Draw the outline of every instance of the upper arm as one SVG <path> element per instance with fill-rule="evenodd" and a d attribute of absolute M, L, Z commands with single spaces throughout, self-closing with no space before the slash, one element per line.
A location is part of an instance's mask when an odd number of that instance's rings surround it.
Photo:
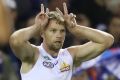
<path fill-rule="evenodd" d="M 97 56 L 101 54 L 104 50 L 108 48 L 108 47 L 104 45 L 106 44 L 101 44 L 90 41 L 90 42 L 87 43 L 82 45 L 74 46 L 68 48 L 68 50 L 71 54 L 75 60 L 84 61 L 89 60 L 96 57 Z"/>
<path fill-rule="evenodd" d="M 18 40 L 17 38 L 16 40 L 16 37 L 12 35 L 10 38 L 10 41 L 9 42 L 12 49 L 15 55 L 23 62 L 33 62 L 35 58 L 35 54 L 37 53 L 37 48 L 29 43 L 28 41 L 23 42 Z"/>

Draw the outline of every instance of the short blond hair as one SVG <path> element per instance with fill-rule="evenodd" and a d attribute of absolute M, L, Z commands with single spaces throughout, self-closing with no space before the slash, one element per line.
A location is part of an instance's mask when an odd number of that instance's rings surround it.
<path fill-rule="evenodd" d="M 49 19 L 51 20 L 55 20 L 60 24 L 64 24 L 62 25 L 66 24 L 63 22 L 65 22 L 63 16 L 61 15 L 56 11 L 52 11 L 48 13 Z"/>

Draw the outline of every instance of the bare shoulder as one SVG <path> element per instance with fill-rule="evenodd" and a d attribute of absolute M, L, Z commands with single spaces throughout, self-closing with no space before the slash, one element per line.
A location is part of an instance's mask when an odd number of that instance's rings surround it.
<path fill-rule="evenodd" d="M 40 52 L 39 51 L 39 46 L 34 46 L 36 45 L 31 44 L 33 47 L 35 51 L 35 59 L 39 59 L 38 58 Z"/>
<path fill-rule="evenodd" d="M 33 57 L 29 60 L 25 61 L 22 61 L 21 71 L 22 73 L 26 73 L 30 71 L 34 66 L 37 61 L 39 56 L 40 56 L 39 53 L 39 47 L 32 44 L 31 45 L 34 51 L 35 52 Z M 32 61 L 31 62 L 31 60 L 32 60 Z"/>
<path fill-rule="evenodd" d="M 78 51 L 75 51 L 79 48 L 83 46 L 81 45 L 74 45 L 76 46 L 71 46 L 67 48 L 67 49 L 73 58 L 75 57 L 75 53 Z M 80 50 L 81 49 L 79 49 L 79 50 Z"/>
<path fill-rule="evenodd" d="M 32 46 L 33 50 L 33 58 L 31 59 L 34 59 L 32 63 L 33 64 L 36 62 L 39 56 L 39 46 L 38 46 L 31 44 L 30 45 Z"/>

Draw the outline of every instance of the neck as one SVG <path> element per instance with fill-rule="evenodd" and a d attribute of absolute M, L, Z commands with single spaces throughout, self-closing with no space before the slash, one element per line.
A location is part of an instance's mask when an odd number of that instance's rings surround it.
<path fill-rule="evenodd" d="M 43 47 L 47 53 L 51 55 L 52 56 L 57 56 L 59 51 L 60 50 L 53 50 L 49 49 L 49 47 L 44 43 L 43 42 Z"/>

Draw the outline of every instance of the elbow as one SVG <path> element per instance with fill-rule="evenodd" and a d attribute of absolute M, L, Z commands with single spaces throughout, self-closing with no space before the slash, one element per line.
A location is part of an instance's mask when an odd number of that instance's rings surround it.
<path fill-rule="evenodd" d="M 18 43 L 14 34 L 10 36 L 9 43 L 11 45 L 17 45 Z"/>
<path fill-rule="evenodd" d="M 114 42 L 114 37 L 112 35 L 108 35 L 105 40 L 105 42 L 104 42 L 106 47 L 108 48 L 112 46 Z"/>
<path fill-rule="evenodd" d="M 11 46 L 16 46 L 21 43 L 17 36 L 14 34 L 10 36 L 9 43 Z"/>

